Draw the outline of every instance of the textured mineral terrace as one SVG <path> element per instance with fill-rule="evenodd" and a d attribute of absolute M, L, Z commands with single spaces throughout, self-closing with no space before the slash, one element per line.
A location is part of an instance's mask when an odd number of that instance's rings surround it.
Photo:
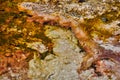
<path fill-rule="evenodd" d="M 20 10 L 28 10 L 28 14 L 29 13 L 34 16 L 31 20 L 34 21 L 41 23 L 43 25 L 45 24 L 59 26 L 67 28 L 67 29 L 70 28 L 74 35 L 78 40 L 79 44 L 86 53 L 84 58 L 82 55 L 83 54 L 78 52 L 80 51 L 74 53 L 75 50 L 76 52 L 76 48 L 72 49 L 73 45 L 74 42 L 72 42 L 66 39 L 62 38 L 65 34 L 66 37 L 70 35 L 63 32 L 62 32 L 56 28 L 54 31 L 54 27 L 50 26 L 48 28 L 46 36 L 47 36 L 51 39 L 54 44 L 53 50 L 53 54 L 55 54 L 56 60 L 57 58 L 62 56 L 62 58 L 67 57 L 71 58 L 69 63 L 65 66 L 64 66 L 63 62 L 68 60 L 61 59 L 64 60 L 59 62 L 58 61 L 58 65 L 55 65 L 59 71 L 57 72 L 56 67 L 55 69 L 52 65 L 53 73 L 49 72 L 47 73 L 51 76 L 46 75 L 46 77 L 44 74 L 44 78 L 52 80 L 53 79 L 62 80 L 60 79 L 67 80 L 69 76 L 69 80 L 79 80 L 77 79 L 85 80 L 87 76 L 87 80 L 92 79 L 96 79 L 94 80 L 101 79 L 105 80 L 112 79 L 118 79 L 120 78 L 118 74 L 119 74 L 120 58 L 119 60 L 120 54 L 120 49 L 119 51 L 120 43 L 120 22 L 119 18 L 120 12 L 120 0 L 95 0 L 97 1 L 91 0 L 84 1 L 78 0 L 80 1 L 72 0 L 64 0 L 66 1 L 59 0 L 61 1 L 55 0 L 57 1 L 51 0 L 52 1 L 46 0 L 47 1 L 43 1 L 35 3 L 29 2 L 24 2 L 20 4 L 19 5 Z M 75 61 L 76 66 L 74 66 L 74 68 L 75 69 L 72 71 L 76 73 L 69 72 L 70 70 L 73 65 L 74 61 Z M 78 55 L 80 57 L 78 58 L 72 59 L 72 58 L 76 56 L 74 54 Z M 43 70 L 47 71 L 46 68 L 47 68 L 51 70 L 48 66 Z M 116 64 L 119 67 L 114 68 Z M 63 65 L 62 68 L 58 66 L 62 65 Z M 65 68 L 67 67 L 68 64 L 70 68 Z M 63 33 L 63 36 L 59 35 Z M 67 76 L 65 76 L 61 74 L 65 74 Z M 70 40 L 74 38 L 69 38 Z M 48 62 L 46 65 L 50 64 Z M 56 39 L 56 38 L 60 38 L 61 39 Z M 55 64 L 57 64 L 56 61 Z M 68 54 L 67 56 L 65 55 Z M 44 65 L 44 60 L 43 63 Z M 111 68 L 106 68 L 109 67 Z M 103 69 L 102 71 L 100 70 Z M 78 70 L 78 75 L 77 73 Z M 72 75 L 75 74 L 77 75 Z"/>
<path fill-rule="evenodd" d="M 24 26 L 18 26 L 19 28 L 21 27 L 21 31 L 16 32 L 18 33 L 22 33 L 23 37 L 17 38 L 14 39 L 20 39 L 15 43 L 18 44 L 23 44 L 25 45 L 23 49 L 25 50 L 27 49 L 25 48 L 30 49 L 30 53 L 32 53 L 33 58 L 29 60 L 29 64 L 25 63 L 27 65 L 28 69 L 24 70 L 22 75 L 22 71 L 18 74 L 14 74 L 14 70 L 13 68 L 5 69 L 9 71 L 8 72 L 9 76 L 7 76 L 6 78 L 6 74 L 2 75 L 2 77 L 0 77 L 0 80 L 8 80 L 11 75 L 13 79 L 17 79 L 24 80 L 22 79 L 35 80 L 120 80 L 120 75 L 119 77 L 120 71 L 120 0 L 38 0 L 35 2 L 29 2 L 29 0 L 27 0 L 24 2 L 18 3 L 18 10 L 23 17 L 26 22 L 23 22 Z M 26 59 L 28 55 L 21 51 L 18 51 L 14 53 L 17 54 L 15 60 L 11 61 L 14 62 L 16 61 L 16 58 L 21 59 L 20 63 L 18 60 L 17 64 L 21 63 L 25 62 Z M 8 29 L 8 31 L 14 34 L 15 31 L 17 31 L 16 27 L 12 29 Z M 13 66 L 15 65 L 9 61 L 6 62 L 9 64 Z M 1 67 L 8 67 L 7 64 L 6 65 Z M 8 60 L 8 56 L 4 58 Z M 20 25 L 20 21 L 14 20 L 17 21 Z M 23 57 L 23 62 L 22 61 L 21 57 L 22 59 Z M 21 56 L 18 54 L 19 52 Z M 0 62 L 4 62 L 4 60 Z"/>

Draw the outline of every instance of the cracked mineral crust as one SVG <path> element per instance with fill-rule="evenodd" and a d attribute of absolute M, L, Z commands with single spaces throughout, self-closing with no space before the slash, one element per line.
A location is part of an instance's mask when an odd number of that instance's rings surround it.
<path fill-rule="evenodd" d="M 32 57 L 34 58 L 29 61 L 29 68 L 27 76 L 28 75 L 29 79 L 36 80 L 120 80 L 120 75 L 119 77 L 120 71 L 120 27 L 120 0 L 38 0 L 35 2 L 23 2 L 18 4 L 19 14 L 25 18 L 27 19 L 22 20 L 27 22 L 23 25 L 23 29 L 18 26 L 13 26 L 16 28 L 8 28 L 8 32 L 14 33 L 12 34 L 21 33 L 26 38 L 22 39 L 24 38 L 20 36 L 20 38 L 14 38 L 16 39 L 14 40 L 19 39 L 14 46 L 17 44 L 21 43 L 24 48 L 24 50 L 26 50 L 25 46 L 27 46 L 27 50 L 29 47 L 32 54 L 33 53 Z M 16 18 L 13 20 L 17 22 L 21 25 L 22 21 L 17 21 L 17 15 L 12 18 L 12 19 Z M 16 27 L 18 27 L 22 30 L 17 31 Z M 9 66 L 9 64 L 8 63 L 5 67 Z M 9 6 L 13 6 L 10 3 Z M 1 9 L 0 9 L 0 11 L 5 11 Z M 4 9 L 8 11 L 10 10 L 8 9 Z M 7 61 L 5 62 L 9 63 L 11 62 Z M 1 32 L 5 30 L 3 29 L 4 30 L 0 30 Z M 9 24 L 9 19 L 8 21 L 6 20 Z M 14 72 L 10 72 L 8 73 L 12 73 Z M 19 59 L 19 56 L 15 56 L 18 57 Z M 24 56 L 21 57 L 24 58 Z"/>
<path fill-rule="evenodd" d="M 119 58 L 120 54 L 119 49 L 119 42 L 120 38 L 119 33 L 119 26 L 120 20 L 119 22 L 120 8 L 120 1 L 118 0 L 108 0 L 110 1 L 104 0 L 95 1 L 93 0 L 88 0 L 84 2 L 79 2 L 82 0 L 76 1 L 78 0 L 64 0 L 66 1 L 59 0 L 61 1 L 55 0 L 48 1 L 50 0 L 48 0 L 44 1 L 45 0 L 42 1 L 37 3 L 25 2 L 21 3 L 18 7 L 22 10 L 26 9 L 29 10 L 31 15 L 35 15 L 34 16 L 31 20 L 42 24 L 42 25 L 46 24 L 64 27 L 68 29 L 70 28 L 73 33 L 78 40 L 79 44 L 83 49 L 86 53 L 86 55 L 87 56 L 83 57 L 82 64 L 80 62 L 78 69 L 77 68 L 79 76 L 80 79 L 84 80 L 84 76 L 89 78 L 86 79 L 90 79 L 93 77 L 98 77 L 100 78 L 95 78 L 93 79 L 98 79 L 102 78 L 107 79 L 119 79 L 118 72 L 116 72 L 116 69 L 119 69 L 119 65 L 120 60 Z M 57 32 L 54 32 L 50 34 L 55 36 L 52 37 L 54 38 L 48 37 L 51 38 L 54 44 L 53 50 L 53 54 L 58 55 L 56 56 L 61 56 L 63 55 L 58 53 L 63 53 L 64 57 L 67 53 L 71 53 L 68 50 L 70 49 L 74 50 L 69 46 L 67 50 L 67 46 L 67 45 L 72 43 L 70 43 L 60 36 L 58 32 L 60 31 L 56 29 Z M 100 71 L 97 66 L 99 66 L 99 67 L 104 65 L 109 66 L 109 65 L 105 63 L 106 64 L 102 63 L 101 66 L 99 62 L 103 59 L 109 59 L 117 65 L 118 65 L 118 67 L 115 69 L 114 70 L 112 66 L 112 70 L 108 71 L 109 74 L 108 75 L 106 71 L 100 72 Z M 82 71 L 89 69 L 89 68 L 93 68 L 94 69 L 91 74 L 93 75 L 87 76 L 87 73 L 82 75 Z M 61 37 L 62 39 L 63 40 L 55 39 L 59 37 Z M 65 45 L 64 41 L 68 43 L 69 44 Z M 53 73 L 50 77 L 52 76 L 53 78 L 54 74 Z M 64 47 L 61 47 L 61 45 L 64 45 Z M 60 45 L 55 45 L 55 44 L 59 44 Z M 63 33 L 63 32 L 59 32 L 61 33 Z M 106 75 L 103 74 L 106 73 Z M 56 79 L 60 80 L 57 78 L 56 78 Z M 59 36 L 56 35 L 58 34 Z M 101 77 L 98 76 L 100 75 Z M 98 72 L 97 70 L 98 68 Z"/>

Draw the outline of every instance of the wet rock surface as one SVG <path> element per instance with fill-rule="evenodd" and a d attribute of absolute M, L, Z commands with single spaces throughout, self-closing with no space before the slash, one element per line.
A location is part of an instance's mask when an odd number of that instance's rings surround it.
<path fill-rule="evenodd" d="M 32 77 L 33 80 L 45 79 L 46 80 L 55 80 L 53 79 L 62 80 L 60 79 L 65 80 L 79 80 L 78 73 L 77 74 L 77 69 L 82 60 L 83 53 L 81 52 L 80 54 L 80 49 L 77 45 L 77 43 L 78 43 L 76 39 L 70 31 L 68 30 L 63 29 L 55 27 L 56 26 L 47 26 L 45 27 L 46 31 L 45 32 L 46 36 L 47 36 L 51 39 L 54 44 L 53 49 L 53 53 L 49 53 L 49 55 L 44 58 L 46 59 L 39 61 L 42 63 L 34 65 L 35 63 L 33 64 L 32 62 L 34 61 L 29 61 L 31 62 L 29 66 L 30 66 L 30 69 L 31 73 L 29 73 L 30 77 Z M 32 68 L 32 66 L 37 67 L 33 69 L 37 69 L 36 70 L 35 72 Z M 39 70 L 38 72 L 37 68 L 43 70 Z M 39 67 L 35 66 L 37 65 L 41 66 Z M 36 74 L 38 75 L 35 75 Z"/>
<path fill-rule="evenodd" d="M 15 1 L 11 2 L 7 1 L 1 5 L 9 4 L 4 8 L 0 9 L 0 14 L 4 14 L 8 16 L 6 18 L 0 17 L 0 21 L 1 25 L 0 32 L 1 41 L 0 46 L 0 56 L 2 60 L 0 60 L 0 67 L 2 76 L 0 78 L 2 80 L 9 79 L 13 80 L 15 79 L 20 80 L 24 79 L 25 80 L 79 80 L 118 80 L 120 79 L 119 75 L 120 71 L 120 53 L 119 49 L 120 45 L 120 17 L 119 18 L 120 12 L 120 0 L 41 0 L 39 1 L 31 2 L 26 2 L 18 3 Z M 16 52 L 14 51 L 19 50 L 23 52 Z M 18 8 L 16 10 L 17 6 L 18 4 Z M 11 7 L 14 6 L 14 8 Z"/>

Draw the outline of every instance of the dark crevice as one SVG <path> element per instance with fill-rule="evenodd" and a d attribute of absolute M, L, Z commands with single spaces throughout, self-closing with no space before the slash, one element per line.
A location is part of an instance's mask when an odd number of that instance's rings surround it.
<path fill-rule="evenodd" d="M 79 0 L 77 1 L 81 3 L 87 1 L 85 0 Z"/>
<path fill-rule="evenodd" d="M 89 67 L 94 69 L 96 74 L 98 77 L 103 75 L 101 74 L 103 73 L 96 71 L 96 64 L 94 63 Z"/>

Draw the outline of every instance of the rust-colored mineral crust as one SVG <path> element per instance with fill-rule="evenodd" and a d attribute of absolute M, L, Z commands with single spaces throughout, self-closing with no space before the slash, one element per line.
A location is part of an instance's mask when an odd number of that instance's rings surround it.
<path fill-rule="evenodd" d="M 10 70 L 14 71 L 17 70 L 15 71 L 19 70 L 18 71 L 25 69 L 29 68 L 28 67 L 28 64 L 25 59 L 29 56 L 29 53 L 24 54 L 26 53 L 21 50 L 17 50 L 13 53 L 10 53 L 6 52 L 5 55 L 1 54 L 0 55 L 1 59 L 0 60 L 0 74 L 7 73 L 5 72 L 11 71 L 8 69 L 12 69 Z"/>

